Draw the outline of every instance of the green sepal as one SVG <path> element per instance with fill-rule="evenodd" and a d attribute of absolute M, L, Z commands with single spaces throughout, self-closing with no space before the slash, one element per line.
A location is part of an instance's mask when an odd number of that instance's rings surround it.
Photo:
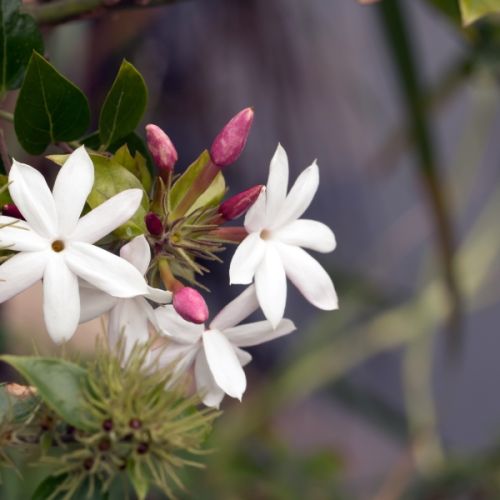
<path fill-rule="evenodd" d="M 200 155 L 186 170 L 176 181 L 172 187 L 169 197 L 169 206 L 171 211 L 174 211 L 188 190 L 196 181 L 200 174 L 210 161 L 210 155 L 206 149 Z M 208 188 L 202 193 L 189 209 L 186 215 L 201 207 L 209 208 L 220 203 L 226 191 L 225 181 L 222 172 L 219 172 Z"/>
<path fill-rule="evenodd" d="M 141 467 L 140 462 L 133 460 L 129 460 L 127 467 L 127 474 L 138 498 L 138 500 L 145 500 L 147 495 L 150 488 L 149 482 L 143 471 Z"/>
<path fill-rule="evenodd" d="M 142 76 L 132 64 L 124 59 L 109 92 L 106 97 L 100 113 L 99 126 L 100 141 L 104 149 L 133 132 L 139 123 L 143 115 L 146 108 L 148 95 L 146 84 Z"/>
<path fill-rule="evenodd" d="M 83 394 L 83 390 L 86 379 L 86 373 L 85 369 L 73 363 L 60 359 L 54 358 L 2 355 L 0 359 L 15 368 L 26 380 L 29 384 L 35 387 L 40 398 L 58 415 L 66 422 L 79 429 L 92 431 L 93 427 L 87 412 Z"/>
<path fill-rule="evenodd" d="M 62 75 L 47 61 L 38 52 L 33 52 L 27 68 L 26 75 L 17 102 L 14 115 L 14 124 L 17 137 L 23 148 L 29 153 L 36 155 L 41 154 L 49 144 L 61 141 L 71 141 L 79 138 L 88 128 L 90 120 L 90 112 L 87 98 L 80 89 Z"/>
<path fill-rule="evenodd" d="M 33 18 L 26 14 L 19 12 L 20 4 L 20 0 L 0 0 L 0 93 L 19 88 L 23 80 L 24 74 L 32 53 L 34 49 L 42 54 L 44 48 L 41 34 Z"/>

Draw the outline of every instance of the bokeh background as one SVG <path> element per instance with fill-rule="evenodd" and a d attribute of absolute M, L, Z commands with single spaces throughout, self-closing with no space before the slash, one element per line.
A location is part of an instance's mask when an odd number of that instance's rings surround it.
<path fill-rule="evenodd" d="M 354 0 L 185 0 L 160 8 L 125 11 L 46 29 L 47 51 L 54 65 L 88 93 L 95 116 L 123 56 L 140 69 L 151 91 L 146 121 L 158 124 L 170 135 L 180 154 L 179 168 L 184 168 L 208 145 L 228 118 L 244 107 L 253 106 L 257 117 L 243 157 L 225 171 L 231 194 L 267 180 L 268 163 L 279 141 L 289 153 L 292 180 L 317 157 L 322 177 L 318 193 L 307 215 L 331 226 L 339 244 L 333 254 L 317 256 L 334 280 L 340 299 L 339 312 L 318 312 L 290 287 L 287 314 L 299 327 L 293 335 L 253 349 L 254 363 L 248 368 L 249 388 L 242 403 L 226 400 L 210 444 L 215 451 L 206 457 L 207 469 L 187 473 L 185 498 L 228 499 L 493 499 L 500 498 L 500 331 L 500 267 L 497 262 L 500 245 L 500 115 L 499 110 L 500 24 L 493 16 L 466 29 L 460 25 L 456 1 L 383 0 L 377 5 L 361 5 Z M 33 288 L 7 303 L 2 310 L 5 328 L 3 349 L 16 352 L 49 351 L 53 349 L 41 323 L 40 289 Z M 241 289 L 227 286 L 230 249 L 224 266 L 215 267 L 205 283 L 215 291 L 207 298 L 214 312 Z M 94 322 L 83 326 L 69 346 L 76 351 L 91 350 L 101 324 Z M 5 498 L 23 498 L 23 486 L 12 475 L 6 478 Z M 17 148 L 12 134 L 8 145 Z"/>

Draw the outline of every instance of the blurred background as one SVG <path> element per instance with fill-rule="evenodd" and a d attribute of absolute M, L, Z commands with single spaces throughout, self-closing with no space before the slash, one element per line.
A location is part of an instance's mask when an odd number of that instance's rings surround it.
<path fill-rule="evenodd" d="M 91 96 L 91 107 L 96 115 L 123 56 L 142 72 L 151 92 L 146 122 L 156 123 L 170 135 L 180 154 L 179 169 L 188 165 L 212 140 L 226 121 L 243 107 L 254 106 L 256 117 L 247 148 L 239 161 L 224 172 L 232 194 L 267 180 L 268 163 L 279 141 L 290 155 L 291 181 L 317 157 L 322 177 L 318 193 L 306 216 L 327 223 L 336 233 L 338 247 L 333 254 L 315 256 L 332 275 L 340 300 L 339 312 L 317 312 L 290 286 L 286 313 L 299 327 L 293 335 L 253 349 L 254 362 L 248 367 L 249 387 L 242 404 L 226 398 L 210 444 L 214 452 L 206 457 L 206 469 L 186 473 L 187 491 L 180 497 L 207 499 L 500 499 L 500 279 L 500 142 L 499 72 L 500 68 L 500 23 L 493 16 L 462 29 L 456 0 L 383 0 L 375 5 L 361 5 L 354 0 L 184 0 L 165 7 L 118 12 L 46 29 L 47 52 L 55 66 Z M 8 302 L 2 310 L 6 333 L 3 350 L 30 353 L 34 342 L 42 353 L 53 349 L 42 325 L 40 291 L 36 286 Z M 216 292 L 207 298 L 214 312 L 241 290 L 227 285 L 231 248 L 223 266 L 215 267 L 205 283 Z M 72 350 L 92 350 L 99 322 L 84 325 L 71 343 Z M 5 498 L 24 498 L 18 481 L 12 474 L 6 479 Z M 15 152 L 14 134 L 8 143 Z"/>

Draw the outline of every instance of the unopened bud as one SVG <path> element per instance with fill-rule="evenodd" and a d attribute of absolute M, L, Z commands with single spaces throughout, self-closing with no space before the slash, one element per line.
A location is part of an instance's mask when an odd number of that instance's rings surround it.
<path fill-rule="evenodd" d="M 213 162 L 220 167 L 224 167 L 233 163 L 237 160 L 244 148 L 246 143 L 253 120 L 254 114 L 252 108 L 246 108 L 241 111 L 229 121 L 215 139 L 210 150 L 210 155 Z"/>
<path fill-rule="evenodd" d="M 178 159 L 178 154 L 171 140 L 163 130 L 154 124 L 148 124 L 146 127 L 147 144 L 153 159 L 160 172 L 172 172 L 175 164 Z"/>
<path fill-rule="evenodd" d="M 25 220 L 23 216 L 19 210 L 16 205 L 11 203 L 12 204 L 7 204 L 3 205 L 2 210 L 2 214 L 6 216 L 11 216 L 9 217 L 17 218 L 23 220 Z"/>
<path fill-rule="evenodd" d="M 149 233 L 154 236 L 159 236 L 163 234 L 163 224 L 159 216 L 152 212 L 148 212 L 144 218 L 146 226 Z"/>
<path fill-rule="evenodd" d="M 262 185 L 257 185 L 236 195 L 223 202 L 219 207 L 218 212 L 227 221 L 234 220 L 242 215 L 254 204 L 261 192 L 264 186 Z"/>
<path fill-rule="evenodd" d="M 198 324 L 204 323 L 208 318 L 209 314 L 207 305 L 201 294 L 191 287 L 184 287 L 174 294 L 173 301 L 174 308 L 181 317 L 187 321 Z"/>

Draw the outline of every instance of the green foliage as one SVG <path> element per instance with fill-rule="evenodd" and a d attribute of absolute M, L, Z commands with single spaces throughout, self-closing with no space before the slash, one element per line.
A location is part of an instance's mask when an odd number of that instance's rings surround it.
<path fill-rule="evenodd" d="M 77 365 L 58 358 L 49 358 L 3 355 L 1 360 L 11 365 L 32 385 L 36 387 L 38 393 L 43 400 L 53 411 L 67 422 L 76 427 L 83 429 L 89 428 L 89 420 L 83 404 L 82 387 L 86 370 Z"/>
<path fill-rule="evenodd" d="M 186 170 L 176 181 L 171 190 L 169 197 L 169 204 L 171 211 L 174 211 L 186 193 L 199 177 L 210 161 L 210 154 L 205 149 L 201 154 Z M 201 207 L 209 208 L 218 204 L 222 199 L 225 193 L 226 188 L 224 178 L 220 171 L 211 184 L 194 203 L 187 212 L 190 213 Z"/>
<path fill-rule="evenodd" d="M 467 25 L 472 23 L 484 16 L 495 13 L 500 13 L 500 4 L 498 0 L 459 0 L 463 23 Z"/>
<path fill-rule="evenodd" d="M 147 166 L 147 162 L 143 155 L 136 151 L 134 155 L 132 155 L 126 143 L 118 149 L 113 157 L 116 163 L 120 164 L 133 174 L 140 181 L 146 192 L 151 191 L 152 181 L 151 175 Z"/>
<path fill-rule="evenodd" d="M 138 125 L 144 113 L 147 102 L 147 88 L 142 76 L 132 64 L 124 60 L 109 92 L 106 97 L 100 113 L 99 126 L 100 141 L 104 149 L 133 132 Z"/>
<path fill-rule="evenodd" d="M 43 52 L 43 41 L 39 30 L 34 20 L 28 15 L 19 12 L 20 0 L 0 0 L 0 93 L 18 88 L 21 84 L 26 67 L 33 51 Z"/>
<path fill-rule="evenodd" d="M 90 113 L 87 99 L 81 90 L 63 76 L 48 62 L 39 54 L 34 52 L 31 57 L 17 103 L 14 116 L 15 129 L 19 142 L 28 153 L 35 154 L 41 154 L 49 144 L 61 141 L 71 141 L 79 138 L 88 127 L 90 119 Z"/>

